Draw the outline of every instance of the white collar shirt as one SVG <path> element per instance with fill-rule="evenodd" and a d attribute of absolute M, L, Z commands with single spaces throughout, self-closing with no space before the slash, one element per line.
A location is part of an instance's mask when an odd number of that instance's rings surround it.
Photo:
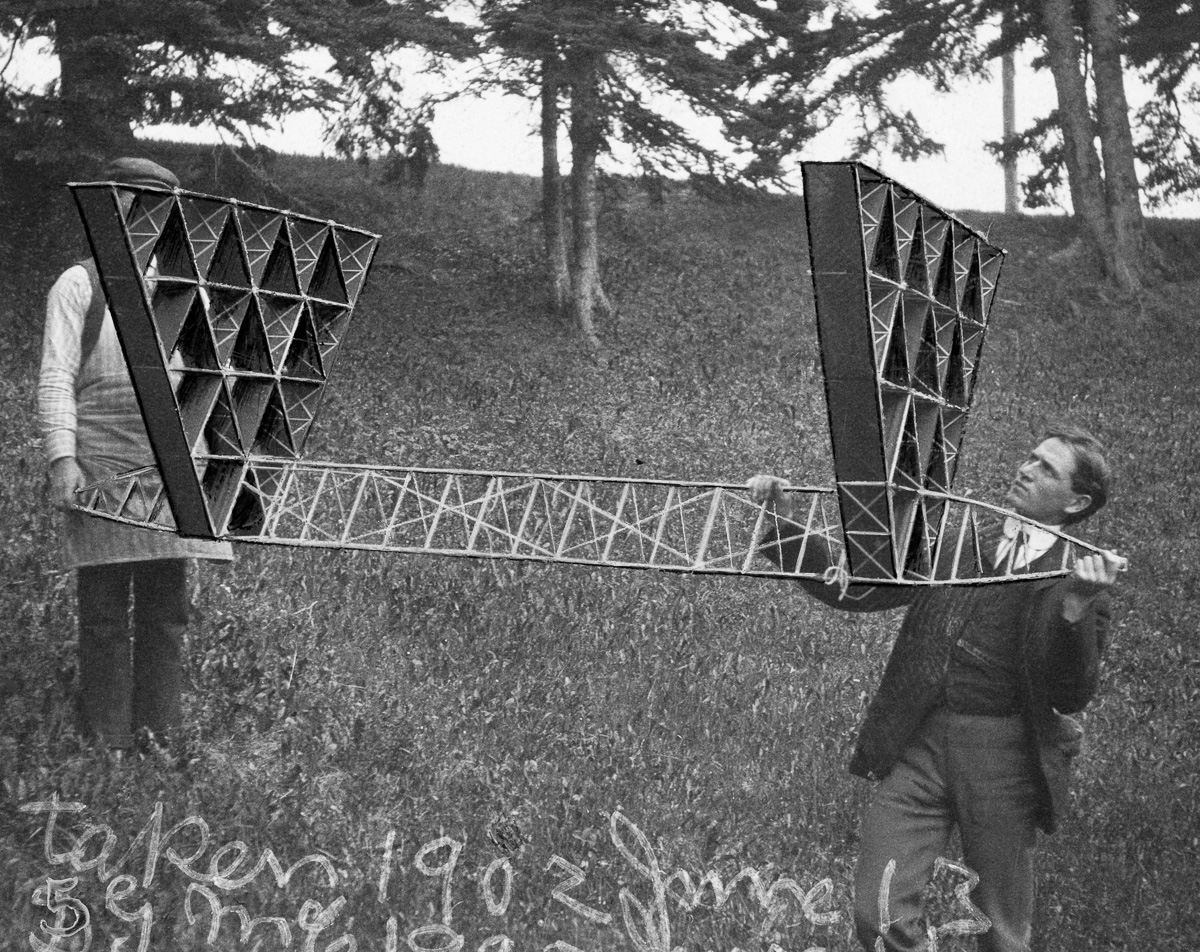
<path fill-rule="evenodd" d="M 1060 530 L 1062 526 L 1054 526 L 1046 528 L 1024 522 L 1016 517 L 1010 516 L 1005 519 L 1002 538 L 995 554 L 994 565 L 999 568 L 1006 565 L 1011 556 L 1011 566 L 1006 566 L 1011 572 L 1026 568 L 1044 555 L 1053 547 L 1057 538 L 1052 530 Z"/>

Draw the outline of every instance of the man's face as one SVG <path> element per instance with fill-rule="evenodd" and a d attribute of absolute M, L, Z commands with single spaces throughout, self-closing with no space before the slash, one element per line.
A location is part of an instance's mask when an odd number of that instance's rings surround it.
<path fill-rule="evenodd" d="M 128 219 L 137 194 L 134 191 L 125 189 L 118 189 L 117 193 L 118 199 L 118 203 L 122 216 L 126 219 Z"/>
<path fill-rule="evenodd" d="M 1069 445 L 1054 437 L 1043 442 L 1033 449 L 1027 459 L 1021 464 L 1006 496 L 1006 501 L 1017 514 L 1033 521 L 1051 525 L 1061 525 L 1070 514 L 1082 511 L 1090 502 L 1090 497 L 1076 492 L 1071 486 L 1075 465 L 1074 454 Z"/>

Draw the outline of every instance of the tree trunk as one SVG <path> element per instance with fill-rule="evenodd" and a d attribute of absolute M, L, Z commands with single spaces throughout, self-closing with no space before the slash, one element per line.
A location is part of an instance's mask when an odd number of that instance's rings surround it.
<path fill-rule="evenodd" d="M 1047 54 L 1057 93 L 1059 119 L 1064 141 L 1064 155 L 1074 213 L 1082 228 L 1084 240 L 1107 276 L 1112 276 L 1116 269 L 1112 238 L 1106 212 L 1103 179 L 1099 157 L 1095 150 L 1093 126 L 1081 61 L 1082 51 L 1076 32 L 1071 0 L 1041 0 L 1040 6 L 1046 39 Z"/>
<path fill-rule="evenodd" d="M 91 153 L 98 159 L 109 158 L 133 145 L 132 121 L 139 113 L 136 91 L 131 90 L 129 82 L 131 53 L 119 21 L 114 21 L 113 11 L 106 6 L 80 6 L 59 11 L 55 17 L 56 50 L 60 63 L 60 97 L 62 104 L 63 128 L 71 149 Z"/>
<path fill-rule="evenodd" d="M 572 152 L 571 184 L 573 240 L 573 269 L 571 285 L 572 312 L 582 334 L 592 350 L 599 350 L 600 344 L 595 325 L 596 306 L 607 313 L 609 306 L 601 284 L 599 268 L 598 207 L 596 164 L 603 137 L 598 90 L 598 76 L 601 53 L 587 52 L 575 56 L 572 71 L 572 94 L 570 135 Z"/>
<path fill-rule="evenodd" d="M 1010 148 L 1016 133 L 1015 114 L 1015 52 L 1009 51 L 1003 55 L 1002 66 L 1003 142 Z M 1020 204 L 1018 190 L 1018 174 L 1016 153 L 1010 151 L 1005 154 L 1003 161 L 1003 168 L 1005 188 L 1005 213 L 1013 215 L 1020 213 Z"/>
<path fill-rule="evenodd" d="M 1113 243 L 1115 278 L 1122 290 L 1135 290 L 1140 287 L 1146 249 L 1144 221 L 1139 199 L 1139 185 L 1134 162 L 1135 154 L 1123 77 L 1120 16 L 1116 0 L 1088 0 L 1088 30 L 1091 42 L 1098 122 L 1104 169 L 1105 196 Z"/>
<path fill-rule="evenodd" d="M 551 305 L 557 315 L 565 315 L 570 305 L 571 279 L 567 252 L 565 218 L 562 184 L 558 153 L 558 134 L 559 118 L 558 95 L 560 76 L 557 64 L 550 56 L 542 62 L 541 107 L 542 175 L 542 220 Z"/>

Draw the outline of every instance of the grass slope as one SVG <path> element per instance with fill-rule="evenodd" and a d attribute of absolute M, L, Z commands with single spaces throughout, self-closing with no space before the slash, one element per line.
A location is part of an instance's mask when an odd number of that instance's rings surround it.
<path fill-rule="evenodd" d="M 57 272 L 83 253 L 81 231 L 62 188 L 9 182 L 0 274 L 0 692 L 0 950 L 25 949 L 47 911 L 30 901 L 48 877 L 75 875 L 44 855 L 43 820 L 17 808 L 56 794 L 87 809 L 60 819 L 59 852 L 99 823 L 119 839 L 107 870 L 97 867 L 104 829 L 78 846 L 76 895 L 92 910 L 93 948 L 139 943 L 148 909 L 152 950 L 319 948 L 382 948 L 473 949 L 501 934 L 522 952 L 560 940 L 585 949 L 660 949 L 667 938 L 654 914 L 648 847 L 663 870 L 732 877 L 747 865 L 813 889 L 815 910 L 837 910 L 838 922 L 813 926 L 794 901 L 773 922 L 746 885 L 718 907 L 712 892 L 692 911 L 668 900 L 670 943 L 690 950 L 851 948 L 849 908 L 857 819 L 868 788 L 843 769 L 855 725 L 882 669 L 900 615 L 846 616 L 813 604 L 785 585 L 579 568 L 240 547 L 235 566 L 198 571 L 187 705 L 194 764 L 182 773 L 145 760 L 113 766 L 80 745 L 69 727 L 74 660 L 73 577 L 57 568 L 53 521 L 46 511 L 34 396 L 42 301 Z M 611 362 L 602 370 L 541 307 L 536 181 L 440 167 L 420 195 L 382 186 L 368 170 L 331 161 L 280 157 L 276 178 L 304 209 L 381 232 L 385 240 L 309 453 L 319 459 L 738 480 L 760 470 L 825 484 L 831 475 L 800 201 L 717 204 L 681 193 L 654 207 L 635 192 L 612 191 L 603 211 L 606 283 L 617 312 L 602 332 Z M 1009 250 L 959 485 L 993 500 L 1044 423 L 1063 417 L 1091 428 L 1112 446 L 1118 492 L 1092 535 L 1131 557 L 1100 698 L 1090 709 L 1073 813 L 1041 854 L 1038 949 L 1189 949 L 1200 928 L 1196 881 L 1200 669 L 1195 398 L 1197 280 L 1162 285 L 1137 302 L 1110 300 L 1081 269 L 1048 260 L 1068 237 L 1064 221 L 965 214 Z M 208 905 L 193 887 L 191 923 L 184 900 L 190 881 L 235 866 L 237 840 L 247 845 L 242 874 L 269 847 L 284 864 L 322 855 L 339 876 L 332 887 L 312 862 L 281 889 L 267 869 L 222 899 L 289 925 L 258 924 L 244 943 L 231 914 L 210 944 Z M 204 819 L 175 830 L 152 877 L 144 870 L 149 838 L 134 846 L 122 881 L 111 869 L 159 805 L 164 831 L 191 816 Z M 1177 221 L 1153 226 L 1186 278 L 1200 266 L 1200 225 Z M 209 179 L 196 150 L 160 146 L 190 186 L 256 198 L 240 183 Z M 612 917 L 607 925 L 554 896 L 567 874 L 557 854 L 587 875 L 565 895 Z M 947 879 L 935 895 L 934 923 L 957 918 Z M 608 815 L 617 809 L 645 832 L 644 844 L 626 827 L 614 846 Z M 450 875 L 451 845 L 417 851 L 442 835 L 464 844 Z M 505 858 L 513 871 L 511 900 L 498 912 Z M 411 934 L 448 916 L 452 929 Z"/>

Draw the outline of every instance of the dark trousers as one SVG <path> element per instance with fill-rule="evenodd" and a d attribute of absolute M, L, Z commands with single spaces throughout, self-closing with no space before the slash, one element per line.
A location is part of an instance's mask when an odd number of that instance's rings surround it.
<path fill-rule="evenodd" d="M 1022 718 L 967 716 L 940 710 L 928 717 L 892 772 L 881 782 L 863 821 L 860 852 L 855 878 L 855 928 L 863 947 L 874 952 L 881 936 L 883 949 L 910 952 L 927 948 L 927 927 L 922 924 L 925 891 L 940 856 L 945 858 L 953 826 L 960 828 L 964 864 L 980 878 L 968 897 L 991 921 L 990 929 L 978 937 L 980 952 L 1028 952 L 1033 908 L 1033 854 L 1036 841 L 1039 788 L 1035 755 Z M 951 920 L 970 919 L 964 903 L 956 900 Z M 948 923 L 929 923 L 930 928 L 947 927 Z M 959 925 L 952 930 L 964 935 L 966 928 Z M 888 883 L 885 905 L 881 886 Z M 956 882 L 966 882 L 965 877 L 955 873 Z M 940 946 L 948 944 L 945 931 Z"/>
<path fill-rule="evenodd" d="M 187 621 L 186 562 L 177 558 L 84 567 L 79 569 L 77 583 L 79 623 L 79 714 L 84 733 L 114 748 L 128 748 L 139 730 L 146 729 L 165 742 L 178 730 L 181 721 L 182 657 L 184 633 Z"/>

